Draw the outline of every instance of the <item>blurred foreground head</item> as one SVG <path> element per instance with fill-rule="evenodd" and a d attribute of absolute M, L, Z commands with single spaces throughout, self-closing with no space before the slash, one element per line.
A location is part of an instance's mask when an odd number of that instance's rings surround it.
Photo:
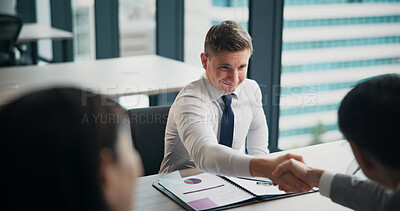
<path fill-rule="evenodd" d="M 6 193 L 5 203 L 14 210 L 130 210 L 132 205 L 135 179 L 141 172 L 141 166 L 136 153 L 133 149 L 129 126 L 129 122 L 123 109 L 103 96 L 73 88 L 56 88 L 26 95 L 3 107 L 0 112 L 0 139 L 2 144 Z"/>
<path fill-rule="evenodd" d="M 397 74 L 387 74 L 368 79 L 356 85 L 344 98 L 339 108 L 338 115 L 338 121 L 340 130 L 352 145 L 353 150 L 359 164 L 366 176 L 386 186 L 391 186 L 383 176 L 383 170 L 387 172 L 388 177 L 393 177 L 394 174 L 400 173 L 400 161 L 399 157 L 400 153 L 400 76 Z"/>

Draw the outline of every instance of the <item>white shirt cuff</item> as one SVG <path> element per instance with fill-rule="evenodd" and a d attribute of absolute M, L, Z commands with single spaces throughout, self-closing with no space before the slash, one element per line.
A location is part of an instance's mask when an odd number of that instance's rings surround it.
<path fill-rule="evenodd" d="M 319 190 L 320 194 L 326 197 L 330 197 L 330 193 L 331 187 L 332 182 L 335 175 L 335 174 L 330 172 L 324 171 L 324 172 L 321 177 L 319 183 Z"/>
<path fill-rule="evenodd" d="M 236 174 L 234 175 L 246 176 L 251 177 L 252 176 L 250 172 L 250 162 L 253 157 L 248 155 L 243 154 L 237 155 L 239 154 L 233 156 L 233 158 L 232 163 L 233 161 L 234 165 L 232 165 L 233 168 L 233 172 Z"/>

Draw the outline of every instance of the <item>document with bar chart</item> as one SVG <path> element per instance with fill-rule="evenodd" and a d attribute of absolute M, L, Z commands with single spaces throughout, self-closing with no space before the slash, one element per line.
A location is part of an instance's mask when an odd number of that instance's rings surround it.
<path fill-rule="evenodd" d="M 182 178 L 178 171 L 177 171 L 161 177 L 159 182 L 152 185 L 154 187 L 169 197 L 187 210 L 220 210 L 259 202 L 279 198 L 296 195 L 299 194 L 288 194 L 278 190 L 277 186 L 273 186 L 271 181 L 265 178 L 238 178 L 228 177 L 204 173 Z"/>

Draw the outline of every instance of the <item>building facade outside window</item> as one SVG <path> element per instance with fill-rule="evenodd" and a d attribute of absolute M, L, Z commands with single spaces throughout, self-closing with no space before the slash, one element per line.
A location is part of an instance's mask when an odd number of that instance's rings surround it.
<path fill-rule="evenodd" d="M 156 12 L 156 0 L 119 0 L 119 27 L 120 57 L 140 55 L 144 55 L 155 54 L 156 50 L 156 35 L 156 22 L 155 18 Z"/>
<path fill-rule="evenodd" d="M 337 125 L 337 110 L 344 95 L 359 81 L 369 77 L 387 73 L 400 73 L 400 0 L 300 0 L 284 0 L 284 14 L 282 56 L 279 134 L 278 146 L 282 149 L 287 149 L 343 139 Z"/>
<path fill-rule="evenodd" d="M 73 40 L 74 44 L 74 61 L 96 60 L 96 38 L 95 34 L 94 13 L 94 0 L 71 0 L 72 8 L 72 19 L 74 38 Z"/>
<path fill-rule="evenodd" d="M 72 0 L 73 29 L 74 37 L 73 41 L 74 43 L 74 60 L 77 61 L 91 60 L 95 60 L 96 56 L 95 45 L 95 31 L 94 12 L 95 14 L 94 7 L 94 0 Z"/>
<path fill-rule="evenodd" d="M 249 4 L 248 0 L 200 0 L 202 1 L 194 0 L 185 0 L 184 4 L 185 8 L 184 15 L 185 13 L 184 28 L 184 62 L 198 66 L 201 66 L 200 55 L 204 50 L 204 41 L 206 33 L 212 25 L 219 23 L 226 20 L 233 20 L 239 23 L 246 30 L 248 30 L 249 8 Z"/>
<path fill-rule="evenodd" d="M 155 18 L 156 14 L 156 0 L 119 0 L 119 47 L 120 51 L 119 53 L 120 57 L 134 56 L 155 54 L 156 50 L 156 22 Z M 127 109 L 145 107 L 149 106 L 149 95 L 133 95 L 131 96 L 126 96 L 118 98 L 118 102 Z"/>

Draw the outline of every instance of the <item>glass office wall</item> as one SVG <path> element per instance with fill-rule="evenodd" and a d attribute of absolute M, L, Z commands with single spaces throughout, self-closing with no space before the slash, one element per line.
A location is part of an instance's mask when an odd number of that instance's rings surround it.
<path fill-rule="evenodd" d="M 119 53 L 120 57 L 143 55 L 155 54 L 156 50 L 156 22 L 155 18 L 156 14 L 156 0 L 119 0 L 119 47 L 120 51 Z M 147 107 L 149 106 L 149 97 L 146 95 L 135 95 L 131 96 L 120 97 L 118 101 L 121 105 L 128 109 L 132 108 Z"/>
<path fill-rule="evenodd" d="M 156 6 L 156 0 L 119 0 L 119 31 L 120 53 L 121 57 L 127 56 L 142 55 L 155 54 L 156 32 L 156 22 L 155 18 Z"/>
<path fill-rule="evenodd" d="M 200 0 L 202 1 L 194 0 L 185 0 L 184 4 L 185 8 L 184 33 L 184 60 L 185 62 L 199 66 L 201 65 L 200 56 L 204 49 L 204 42 L 205 36 L 209 28 L 213 25 L 221 22 L 225 20 L 233 20 L 241 24 L 244 29 L 248 30 L 248 16 L 249 18 L 248 0 Z"/>
<path fill-rule="evenodd" d="M 37 17 L 37 22 L 38 24 L 46 26 L 51 27 L 50 8 L 50 1 L 48 0 L 37 0 L 36 3 L 37 4 L 36 8 L 37 12 L 36 11 Z M 38 43 L 38 52 L 40 57 L 51 61 L 53 56 L 52 53 L 53 53 L 52 48 L 52 41 L 50 40 L 39 40 Z M 47 63 L 40 60 L 39 61 L 38 65 L 42 65 Z"/>
<path fill-rule="evenodd" d="M 96 59 L 95 42 L 95 31 L 94 12 L 95 14 L 94 7 L 94 0 L 72 0 L 73 29 L 74 37 L 73 41 L 74 43 L 74 57 L 75 61 L 92 60 Z"/>
<path fill-rule="evenodd" d="M 360 80 L 373 76 L 386 73 L 400 73 L 400 0 L 365 0 L 361 1 L 349 0 L 285 0 L 283 33 L 282 56 L 279 132 L 279 148 L 286 149 L 343 139 L 337 125 L 337 110 L 341 100 L 348 91 Z"/>

